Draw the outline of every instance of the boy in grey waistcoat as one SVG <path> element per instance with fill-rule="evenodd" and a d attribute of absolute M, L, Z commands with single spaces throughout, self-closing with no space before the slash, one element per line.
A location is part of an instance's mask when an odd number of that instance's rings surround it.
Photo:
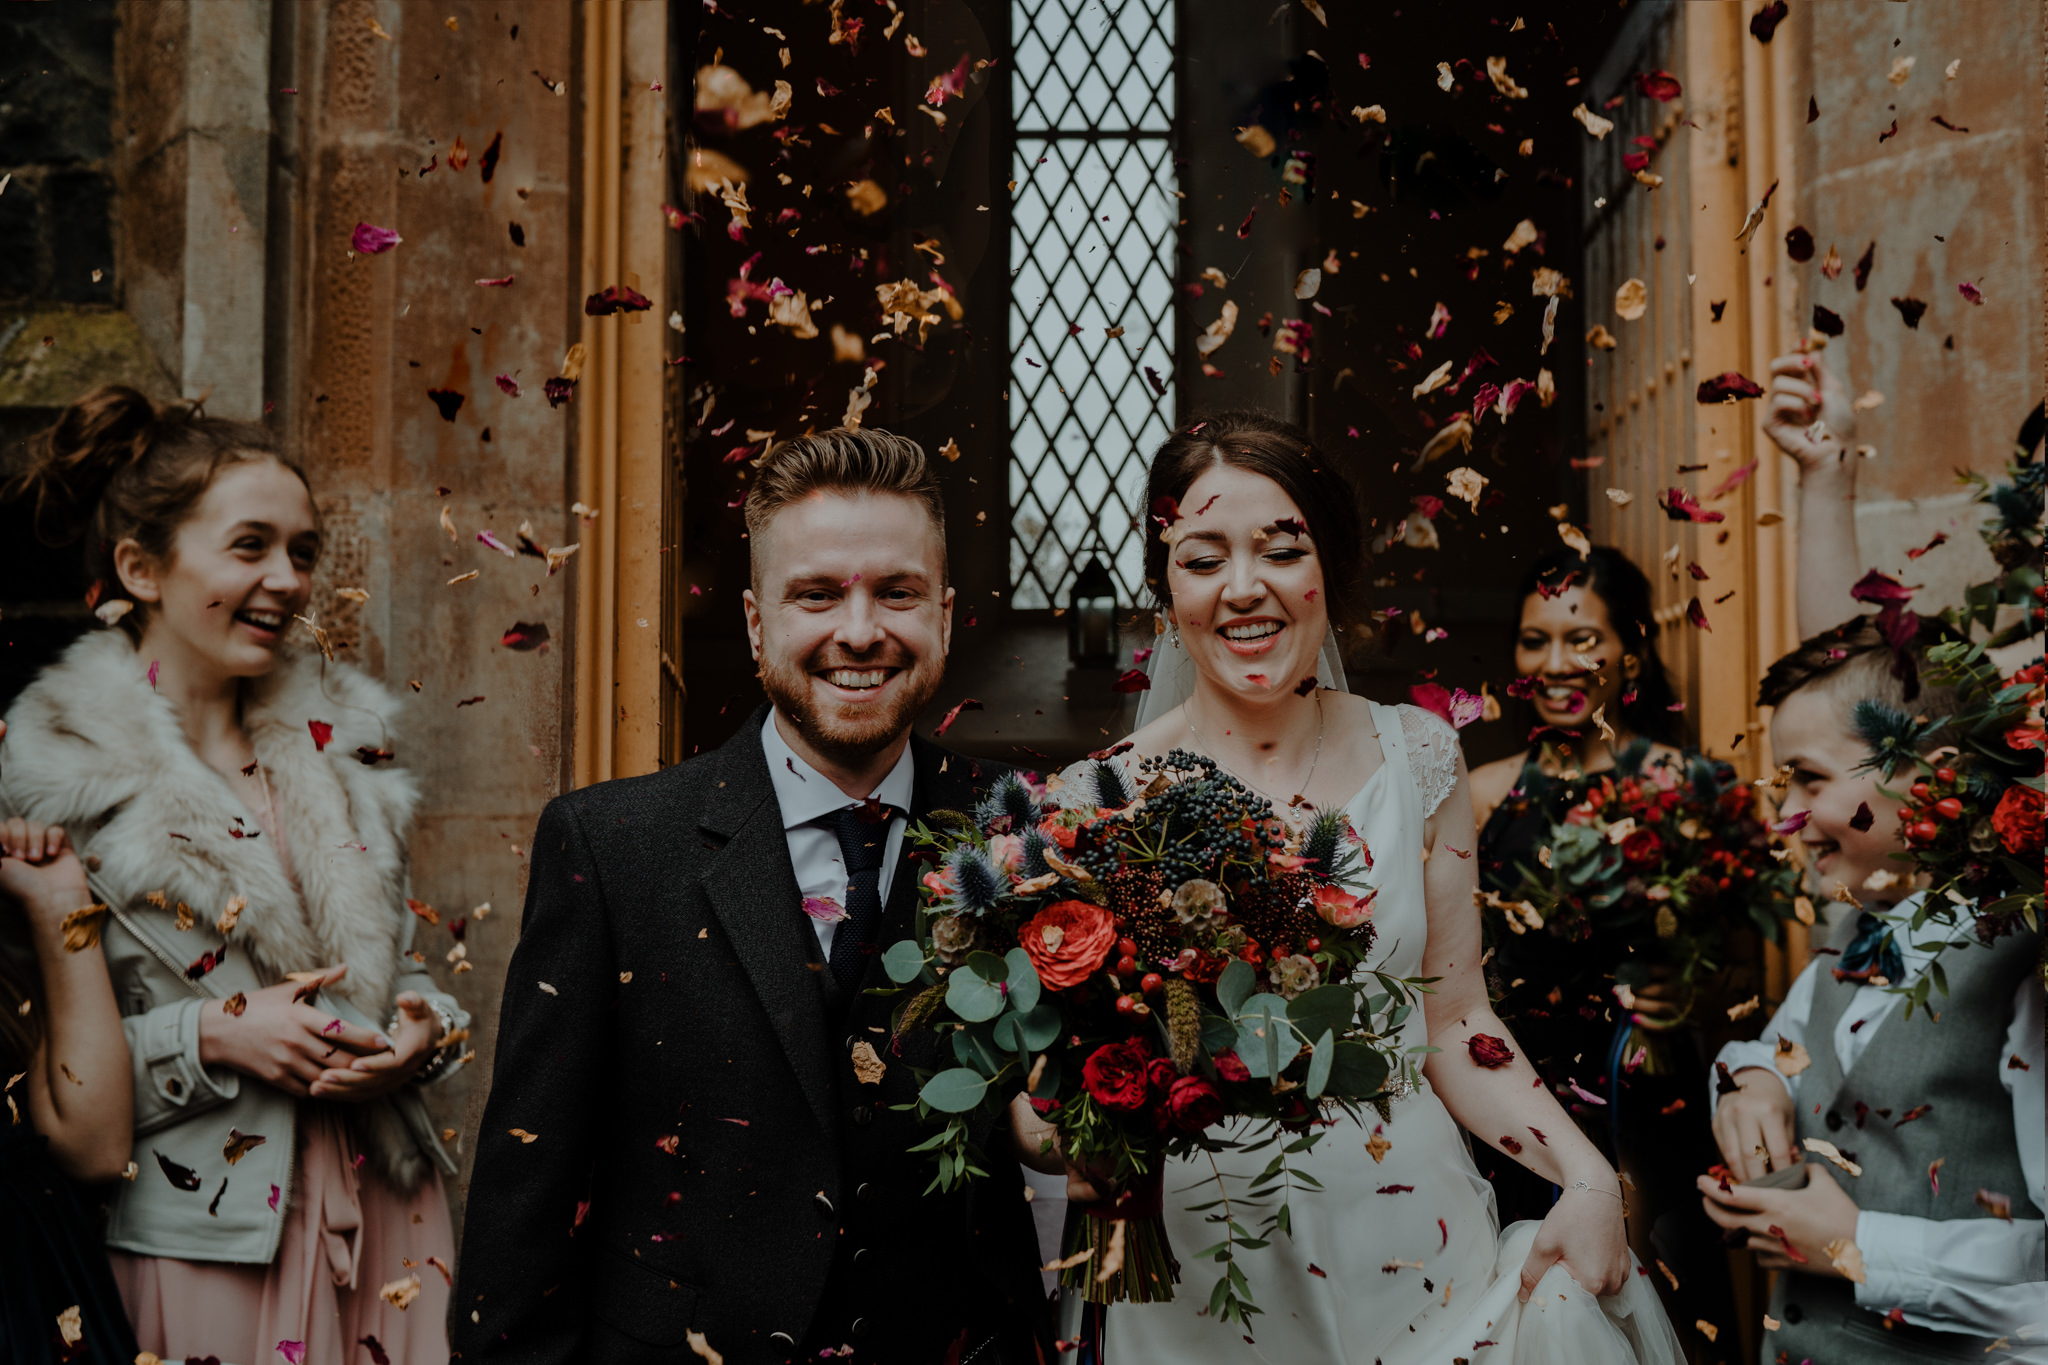
<path fill-rule="evenodd" d="M 1807 813 L 1802 838 L 1816 892 L 1833 900 L 1844 889 L 1863 904 L 1837 906 L 1843 913 L 1759 1040 L 1724 1046 L 1711 1103 L 1718 1146 L 1737 1179 L 1754 1181 L 1786 1163 L 1807 1162 L 1804 1187 L 1726 1190 L 1714 1176 L 1699 1179 L 1709 1217 L 1747 1242 L 1778 1275 L 1763 1339 L 1764 1363 L 2048 1359 L 2048 1284 L 2044 1284 L 2043 1001 L 2040 934 L 2024 930 L 1944 955 L 1948 992 L 1909 1019 L 1891 986 L 1911 986 L 1926 972 L 1933 946 L 1886 938 L 1872 910 L 1889 910 L 1909 884 L 1891 854 L 1904 849 L 1879 773 L 1859 769 L 1869 752 L 1850 722 L 1855 702 L 1870 697 L 1928 716 L 1953 710 L 1953 697 L 1930 685 L 1909 703 L 1882 630 L 1862 617 L 1807 642 L 1771 667 L 1759 703 L 1773 706 L 1772 751 L 1792 770 L 1782 814 Z M 1834 1145 L 1847 1166 L 1813 1155 L 1809 1138 Z"/>

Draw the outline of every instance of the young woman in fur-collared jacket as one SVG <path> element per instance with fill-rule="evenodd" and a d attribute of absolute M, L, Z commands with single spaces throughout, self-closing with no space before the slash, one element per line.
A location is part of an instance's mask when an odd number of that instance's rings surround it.
<path fill-rule="evenodd" d="M 396 1362 L 445 1360 L 446 1282 L 428 1259 L 450 1260 L 454 1243 L 440 1177 L 455 1169 L 433 1134 L 417 1088 L 449 1070 L 468 1017 L 415 965 L 406 897 L 406 844 L 416 785 L 392 760 L 397 701 L 356 670 L 284 646 L 308 599 L 321 528 L 304 476 L 264 428 L 156 406 L 132 389 L 100 388 L 63 413 L 16 492 L 35 501 L 39 531 L 53 541 L 82 538 L 104 628 L 82 639 L 37 679 L 10 711 L 0 758 L 0 812 L 66 828 L 84 857 L 93 899 L 108 906 L 101 941 L 133 1061 L 133 1178 L 113 1183 L 106 1241 L 142 1351 L 253 1362 L 303 1341 L 310 1359 L 353 1359 L 369 1336 Z"/>

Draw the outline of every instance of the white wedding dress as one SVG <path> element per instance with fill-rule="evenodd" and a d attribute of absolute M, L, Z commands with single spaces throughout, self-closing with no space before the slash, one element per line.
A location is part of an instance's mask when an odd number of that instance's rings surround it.
<path fill-rule="evenodd" d="M 1291 1201 L 1292 1237 L 1277 1233 L 1269 1247 L 1240 1254 L 1257 1306 L 1250 1333 L 1203 1314 L 1218 1268 L 1213 1261 L 1183 1261 L 1178 1297 L 1169 1304 L 1114 1306 L 1107 1315 L 1105 1365 L 1179 1365 L 1207 1361 L 1270 1362 L 1274 1365 L 1454 1365 L 1681 1365 L 1681 1346 L 1641 1266 L 1619 1294 L 1598 1299 L 1553 1266 L 1527 1304 L 1517 1303 L 1520 1271 L 1540 1224 L 1528 1221 L 1499 1230 L 1491 1188 L 1473 1164 L 1463 1132 L 1428 1085 L 1393 1103 L 1391 1123 L 1366 1110 L 1364 1125 L 1342 1118 L 1298 1165 L 1324 1188 L 1297 1191 Z M 1425 819 L 1454 791 L 1458 741 L 1452 727 L 1419 707 L 1373 705 L 1385 761 L 1345 808 L 1374 857 L 1378 967 L 1402 977 L 1421 976 L 1427 928 L 1422 857 Z M 1205 1160 L 1167 1168 L 1165 1221 L 1172 1246 L 1181 1256 L 1220 1241 L 1215 1228 L 1185 1208 L 1215 1199 L 1214 1185 L 1190 1189 L 1210 1174 Z M 1217 1158 L 1235 1196 L 1263 1166 L 1269 1153 Z M 1403 1026 L 1404 1047 L 1426 1044 L 1425 1012 L 1418 1007 Z M 1392 1146 L 1376 1161 L 1366 1144 L 1376 1130 Z"/>

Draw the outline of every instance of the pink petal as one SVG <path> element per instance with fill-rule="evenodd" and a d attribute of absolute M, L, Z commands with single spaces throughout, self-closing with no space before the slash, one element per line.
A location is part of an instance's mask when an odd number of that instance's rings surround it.
<path fill-rule="evenodd" d="M 352 234 L 352 247 L 358 254 L 380 254 L 390 250 L 403 240 L 395 230 L 379 227 L 359 221 Z"/>

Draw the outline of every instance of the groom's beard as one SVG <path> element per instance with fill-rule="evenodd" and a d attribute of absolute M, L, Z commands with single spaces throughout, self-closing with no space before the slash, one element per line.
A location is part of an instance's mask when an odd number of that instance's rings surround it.
<path fill-rule="evenodd" d="M 778 711 L 795 723 L 820 754 L 841 762 L 864 759 L 888 747 L 909 730 L 916 716 L 937 693 L 944 675 L 944 656 L 921 659 L 904 668 L 893 686 L 894 700 L 884 706 L 853 708 L 834 703 L 821 703 L 814 689 L 810 670 L 764 655 L 758 673 L 765 692 Z M 873 661 L 835 661 L 830 667 L 875 667 Z"/>

